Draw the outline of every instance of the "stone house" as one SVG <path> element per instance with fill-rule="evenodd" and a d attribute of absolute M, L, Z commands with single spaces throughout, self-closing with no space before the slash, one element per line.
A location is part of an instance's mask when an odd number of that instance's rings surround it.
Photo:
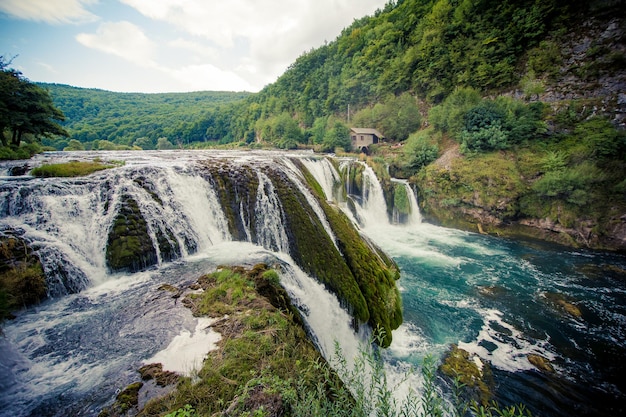
<path fill-rule="evenodd" d="M 350 132 L 352 147 L 355 150 L 363 151 L 367 153 L 369 145 L 376 144 L 384 140 L 384 136 L 376 129 L 370 128 L 351 128 Z"/>

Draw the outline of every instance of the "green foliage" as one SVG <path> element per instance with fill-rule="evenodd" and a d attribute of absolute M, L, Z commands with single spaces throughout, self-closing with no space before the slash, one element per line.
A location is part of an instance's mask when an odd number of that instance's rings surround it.
<path fill-rule="evenodd" d="M 421 122 L 421 115 L 415 98 L 408 93 L 404 93 L 398 96 L 392 95 L 381 103 L 377 103 L 375 106 L 362 109 L 355 114 L 352 123 L 353 126 L 364 127 L 372 127 L 378 129 L 389 139 L 400 141 L 407 139 L 410 134 L 419 129 Z"/>
<path fill-rule="evenodd" d="M 432 108 L 429 112 L 429 122 L 435 129 L 455 135 L 460 134 L 464 126 L 464 119 L 467 112 L 481 102 L 481 98 L 479 92 L 471 88 L 462 88 L 456 90 L 451 94 L 440 104 Z"/>
<path fill-rule="evenodd" d="M 421 194 L 421 199 L 434 211 L 441 209 L 441 213 L 447 213 L 451 216 L 450 208 L 473 206 L 479 207 L 487 211 L 489 215 L 501 220 L 508 220 L 516 217 L 519 211 L 519 199 L 527 190 L 515 162 L 496 153 L 490 153 L 455 159 L 449 169 L 432 165 L 426 167 L 420 171 L 416 177 Z"/>
<path fill-rule="evenodd" d="M 195 414 L 195 409 L 189 404 L 187 404 L 183 407 L 182 407 L 177 410 L 167 414 L 163 417 L 193 417 L 197 414 Z"/>
<path fill-rule="evenodd" d="M 304 137 L 302 131 L 299 126 L 297 121 L 284 111 L 280 115 L 266 119 L 260 119 L 256 124 L 257 131 L 260 132 L 260 138 L 264 141 L 268 142 L 281 149 L 293 149 L 297 148 L 298 144 L 303 142 Z"/>
<path fill-rule="evenodd" d="M 68 133 L 56 122 L 64 121 L 64 114 L 53 103 L 48 91 L 29 81 L 20 72 L 8 67 L 12 62 L 6 62 L 4 57 L 0 55 L 0 138 L 3 146 L 8 146 L 9 142 L 5 134 L 5 129 L 11 133 L 10 145 L 19 148 L 23 138 L 30 135 L 36 139 L 58 135 L 67 137 Z"/>
<path fill-rule="evenodd" d="M 0 146 L 0 160 L 10 160 L 29 159 L 34 155 L 42 152 L 42 148 L 39 144 L 35 143 L 30 143 L 26 144 L 22 143 L 20 147 L 10 146 Z"/>
<path fill-rule="evenodd" d="M 344 124 L 338 121 L 337 121 L 331 129 L 326 131 L 324 136 L 322 150 L 327 151 L 333 151 L 337 148 L 341 148 L 345 151 L 350 151 L 352 144 L 350 138 L 350 129 Z"/>
<path fill-rule="evenodd" d="M 583 159 L 590 158 L 596 160 L 616 159 L 620 160 L 624 160 L 626 156 L 626 132 L 618 130 L 613 126 L 611 122 L 603 118 L 595 117 L 577 125 L 574 131 L 574 135 L 579 144 L 578 158 Z"/>
<path fill-rule="evenodd" d="M 62 124 L 72 138 L 81 142 L 89 149 L 92 142 L 106 140 L 117 145 L 129 146 L 136 144 L 143 149 L 154 149 L 158 138 L 165 137 L 171 142 L 186 144 L 194 142 L 216 141 L 227 135 L 225 127 L 217 125 L 214 116 L 220 112 L 220 107 L 246 98 L 251 94 L 240 92 L 207 92 L 151 94 L 135 93 L 119 93 L 93 89 L 78 88 L 65 85 L 40 83 L 39 86 L 49 91 L 55 106 L 62 110 L 65 115 L 65 120 Z M 44 143 L 61 151 L 66 145 L 59 138 L 44 139 Z"/>
<path fill-rule="evenodd" d="M 65 151 L 81 151 L 85 150 L 85 149 L 84 145 L 80 142 L 74 139 L 72 139 L 65 148 L 62 149 Z"/>
<path fill-rule="evenodd" d="M 549 40 L 545 40 L 540 42 L 537 46 L 529 50 L 528 55 L 528 60 L 527 64 L 528 70 L 535 74 L 541 75 L 556 76 L 558 72 L 560 62 L 562 58 L 560 46 L 556 42 Z"/>
<path fill-rule="evenodd" d="M 456 138 L 461 145 L 461 150 L 466 153 L 479 152 L 507 149 L 512 145 L 521 143 L 534 139 L 543 133 L 545 128 L 542 120 L 544 105 L 540 103 L 526 104 L 520 101 L 504 97 L 499 97 L 495 100 L 481 99 L 476 91 L 471 89 L 462 89 L 454 92 L 439 105 L 432 108 L 429 114 L 429 121 L 436 129 L 449 134 Z"/>
<path fill-rule="evenodd" d="M 32 170 L 31 174 L 36 177 L 71 177 L 84 176 L 102 170 L 113 168 L 120 164 L 114 163 L 104 163 L 97 161 L 88 162 L 82 161 L 72 161 L 65 163 L 43 165 Z"/>
<path fill-rule="evenodd" d="M 580 206 L 584 206 L 590 202 L 592 188 L 603 181 L 605 177 L 602 172 L 592 163 L 587 162 L 573 167 L 562 168 L 552 171 L 548 171 L 543 177 L 533 184 L 532 189 L 542 197 L 556 197 Z"/>
<path fill-rule="evenodd" d="M 462 132 L 460 137 L 461 143 L 461 152 L 465 153 L 470 152 L 486 152 L 496 150 L 500 150 L 508 148 L 508 135 L 503 129 L 500 122 L 494 121 L 486 127 L 483 127 L 472 131 L 466 130 Z"/>
<path fill-rule="evenodd" d="M 157 142 L 156 149 L 163 150 L 168 150 L 175 149 L 175 147 L 167 138 L 163 137 L 159 138 L 158 138 Z"/>
<path fill-rule="evenodd" d="M 478 96 L 491 94 L 516 86 L 530 50 L 529 69 L 542 78 L 545 69 L 559 58 L 559 54 L 552 54 L 550 44 L 541 44 L 548 36 L 577 24 L 577 19 L 590 6 L 586 3 L 561 0 L 483 1 L 405 0 L 391 3 L 373 15 L 357 19 L 334 40 L 302 54 L 277 81 L 241 103 L 222 107 L 219 111 L 209 114 L 206 123 L 215 135 L 229 141 L 250 137 L 250 132 L 262 133 L 262 126 L 255 125 L 258 120 L 266 121 L 285 113 L 296 119 L 303 128 L 311 128 L 316 120 L 334 115 L 349 121 L 352 126 L 374 126 L 392 140 L 404 140 L 421 125 L 415 97 L 434 105 L 440 103 L 457 89 L 473 88 Z M 319 124 L 312 142 L 320 144 Z M 445 117 L 454 125 L 457 119 Z M 455 135 L 461 131 L 452 126 Z M 617 9 L 617 3 L 608 8 Z M 539 91 L 534 86 L 530 91 Z M 617 56 L 613 61 L 621 62 Z"/>

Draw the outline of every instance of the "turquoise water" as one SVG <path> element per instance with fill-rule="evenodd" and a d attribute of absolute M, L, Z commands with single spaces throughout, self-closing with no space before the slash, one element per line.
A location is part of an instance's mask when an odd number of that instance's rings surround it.
<path fill-rule="evenodd" d="M 453 343 L 491 363 L 494 375 L 496 399 L 503 405 L 525 403 L 535 415 L 548 416 L 587 415 L 623 415 L 626 386 L 623 378 L 626 363 L 626 258 L 618 255 L 571 249 L 545 244 L 512 241 L 423 224 L 369 228 L 365 231 L 396 260 L 402 271 L 400 285 L 403 298 L 405 324 L 395 332 L 391 353 L 395 360 L 417 364 L 428 354 L 441 357 Z M 556 371 L 552 374 L 538 371 L 528 360 L 527 354 L 538 354 L 549 360 Z"/>

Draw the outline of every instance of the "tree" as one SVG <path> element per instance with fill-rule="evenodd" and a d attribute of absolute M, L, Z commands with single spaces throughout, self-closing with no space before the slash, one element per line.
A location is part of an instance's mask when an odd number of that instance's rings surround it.
<path fill-rule="evenodd" d="M 161 150 L 168 150 L 175 149 L 175 147 L 167 138 L 163 137 L 159 138 L 158 139 L 156 149 Z"/>
<path fill-rule="evenodd" d="M 351 150 L 350 130 L 347 126 L 337 120 L 332 128 L 326 131 L 323 142 L 323 151 L 334 151 L 335 148 L 340 147 L 347 151 Z"/>
<path fill-rule="evenodd" d="M 62 121 L 66 118 L 59 109 L 55 107 L 48 92 L 25 78 L 19 71 L 9 68 L 10 62 L 5 61 L 4 57 L 0 55 L 0 124 L 2 144 L 8 146 L 7 139 L 4 135 L 5 128 L 11 132 L 11 146 L 19 147 L 25 134 L 31 134 L 36 138 L 56 136 L 70 136 L 56 121 Z"/>
<path fill-rule="evenodd" d="M 64 147 L 63 151 L 84 151 L 85 149 L 84 145 L 80 142 L 77 140 L 73 139 L 69 141 L 68 146 Z"/>

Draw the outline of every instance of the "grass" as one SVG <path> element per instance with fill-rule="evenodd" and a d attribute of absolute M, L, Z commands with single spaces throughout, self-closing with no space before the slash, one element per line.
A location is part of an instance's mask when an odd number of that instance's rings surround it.
<path fill-rule="evenodd" d="M 95 172 L 120 166 L 122 163 L 115 161 L 111 163 L 105 163 L 95 160 L 93 161 L 72 161 L 65 163 L 43 165 L 32 170 L 31 174 L 36 177 L 72 177 L 85 176 Z"/>
<path fill-rule="evenodd" d="M 421 396 L 413 392 L 401 403 L 397 403 L 393 395 L 395 388 L 387 379 L 380 349 L 372 346 L 381 345 L 382 341 L 373 340 L 363 345 L 351 368 L 338 347 L 330 364 L 324 360 L 309 340 L 299 319 L 294 315 L 279 283 L 280 272 L 260 263 L 249 270 L 240 267 L 220 268 L 215 272 L 201 277 L 192 288 L 200 288 L 204 291 L 190 294 L 182 301 L 196 314 L 222 318 L 212 327 L 223 336 L 217 349 L 209 353 L 200 371 L 193 378 L 181 377 L 175 389 L 162 397 L 150 400 L 137 416 L 193 417 L 222 415 L 237 416 L 289 416 L 293 417 L 308 416 L 368 417 L 373 415 L 393 417 L 431 417 L 447 415 L 461 417 L 470 409 L 475 415 L 487 417 L 525 417 L 530 415 L 522 406 L 503 408 L 492 402 L 477 403 L 460 394 L 464 387 L 459 378 L 455 379 L 459 395 L 451 408 L 441 395 L 439 386 L 441 381 L 436 362 L 430 357 L 426 358 L 421 369 L 425 384 Z M 134 406 L 140 383 L 130 384 L 112 408 L 101 412 L 100 416 L 108 416 L 117 409 L 128 409 Z M 383 332 L 375 338 L 385 338 Z M 273 297 L 262 296 L 271 292 Z"/>

